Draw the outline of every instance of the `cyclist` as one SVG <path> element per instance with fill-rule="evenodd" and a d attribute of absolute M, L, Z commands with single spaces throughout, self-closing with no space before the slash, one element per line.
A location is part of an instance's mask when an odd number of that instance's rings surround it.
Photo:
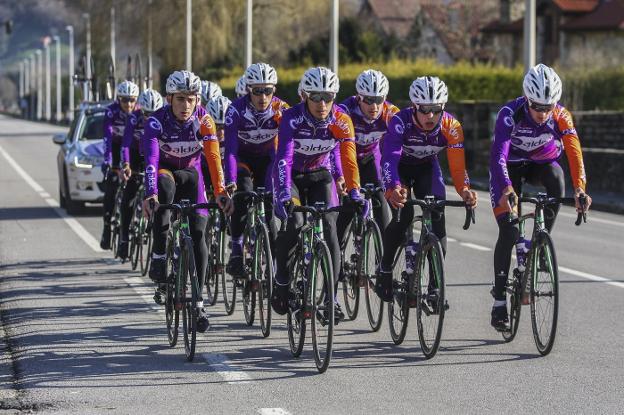
<path fill-rule="evenodd" d="M 564 173 L 558 161 L 564 149 L 567 157 L 573 184 L 577 210 L 581 211 L 578 197 L 585 193 L 586 179 L 580 142 L 570 113 L 558 103 L 562 92 L 562 81 L 553 69 L 543 64 L 538 64 L 529 70 L 523 80 L 523 96 L 505 104 L 498 113 L 490 159 L 490 193 L 492 205 L 499 229 L 494 255 L 494 286 L 491 293 L 495 299 L 491 313 L 491 325 L 498 330 L 507 330 L 509 322 L 506 304 L 506 285 L 511 259 L 511 252 L 520 235 L 518 225 L 509 223 L 508 218 L 516 208 L 512 208 L 508 198 L 516 199 L 522 190 L 522 180 L 545 187 L 547 194 L 552 197 L 563 197 L 565 193 Z M 550 207 L 552 214 L 545 217 L 545 225 L 550 233 L 553 227 L 559 206 L 554 205 Z M 587 196 L 586 210 L 591 203 L 591 198 Z"/>
<path fill-rule="evenodd" d="M 356 87 L 357 95 L 348 98 L 339 105 L 352 118 L 355 130 L 355 138 L 359 171 L 361 183 L 368 183 L 373 184 L 377 187 L 382 187 L 381 172 L 381 160 L 380 141 L 387 131 L 387 126 L 391 118 L 399 112 L 398 108 L 386 100 L 389 89 L 389 83 L 384 74 L 379 71 L 370 69 L 362 72 L 356 80 Z M 382 233 L 390 221 L 390 210 L 382 190 L 379 190 L 374 197 L 377 202 L 374 211 L 375 219 Z M 340 213 L 337 221 L 338 234 L 341 240 L 353 216 L 346 213 Z"/>
<path fill-rule="evenodd" d="M 205 109 L 209 101 L 215 97 L 223 95 L 221 87 L 217 83 L 209 81 L 201 81 L 201 99 Z"/>
<path fill-rule="evenodd" d="M 111 230 L 110 223 L 115 203 L 115 195 L 120 182 L 119 171 L 121 151 L 121 145 L 127 120 L 135 107 L 139 91 L 138 86 L 132 82 L 126 80 L 118 84 L 116 94 L 118 99 L 108 106 L 106 112 L 103 126 L 104 132 L 104 143 L 105 147 L 104 160 L 101 166 L 105 179 L 104 212 L 103 220 L 104 224 L 100 243 L 101 249 L 110 249 L 111 235 Z"/>
<path fill-rule="evenodd" d="M 275 215 L 282 220 L 288 220 L 286 231 L 278 234 L 275 245 L 276 257 L 276 267 L 275 284 L 271 302 L 274 310 L 279 314 L 285 314 L 288 310 L 289 277 L 288 272 L 288 260 L 296 243 L 298 230 L 303 224 L 303 214 L 294 214 L 289 220 L 287 206 L 291 203 L 312 205 L 316 202 L 325 202 L 328 207 L 336 206 L 338 202 L 334 181 L 329 169 L 329 156 L 336 145 L 340 145 L 340 154 L 346 185 L 352 200 L 364 207 L 367 206 L 359 191 L 359 174 L 357 164 L 353 125 L 349 116 L 333 104 L 339 88 L 339 79 L 330 69 L 323 67 L 316 67 L 307 70 L 303 76 L 302 89 L 305 101 L 284 112 L 284 116 L 279 128 L 279 138 L 273 179 L 275 186 L 274 207 Z M 332 258 L 334 276 L 338 276 L 340 264 L 340 250 L 336 229 L 336 212 L 324 216 L 324 233 Z M 335 320 L 345 318 L 335 297 Z"/>
<path fill-rule="evenodd" d="M 448 99 L 448 91 L 445 83 L 436 77 L 424 76 L 416 79 L 410 87 L 409 96 L 413 105 L 403 109 L 391 120 L 383 143 L 382 174 L 385 190 L 385 197 L 393 208 L 402 208 L 398 222 L 391 221 L 383 234 L 384 251 L 376 285 L 377 294 L 383 301 L 392 301 L 392 266 L 397 249 L 405 239 L 406 231 L 414 216 L 414 207 L 403 207 L 410 193 L 416 198 L 423 198 L 429 194 L 440 200 L 446 199 L 446 191 L 437 154 L 445 149 L 454 186 L 457 192 L 466 203 L 474 208 L 477 202 L 477 193 L 471 190 L 468 175 L 465 168 L 463 131 L 459 121 L 443 110 Z M 444 209 L 441 209 L 435 217 L 432 226 L 434 232 L 441 242 L 444 254 L 446 250 L 446 235 Z"/>
<path fill-rule="evenodd" d="M 250 191 L 259 186 L 264 186 L 266 190 L 272 190 L 271 176 L 278 130 L 283 110 L 290 106 L 274 95 L 278 79 L 275 69 L 266 63 L 256 63 L 249 66 L 245 73 L 245 81 L 249 94 L 236 100 L 229 106 L 225 120 L 225 172 L 226 184 L 229 189 L 237 189 L 243 191 Z M 243 234 L 246 219 L 247 209 L 242 199 L 236 199 L 234 203 L 234 209 L 231 219 L 231 255 L 225 270 L 236 278 L 244 278 L 244 271 L 242 254 Z M 267 223 L 271 223 L 271 209 L 266 209 L 268 214 Z"/>
<path fill-rule="evenodd" d="M 143 170 L 143 152 L 140 148 L 140 144 L 143 136 L 145 120 L 154 112 L 163 106 L 163 100 L 161 94 L 152 89 L 147 89 L 139 94 L 138 103 L 140 108 L 132 112 L 127 120 L 121 147 L 122 171 L 123 174 L 122 179 L 127 182 L 122 199 L 121 222 L 121 235 L 118 247 L 118 255 L 122 260 L 127 258 L 128 251 L 129 228 L 132 215 L 132 206 L 131 202 L 134 198 L 139 186 L 138 180 L 131 180 L 131 177 L 138 177 L 138 175 L 133 176 L 133 172 L 139 172 Z"/>
<path fill-rule="evenodd" d="M 235 93 L 237 97 L 238 98 L 239 98 L 248 94 L 247 88 L 245 82 L 245 75 L 242 75 L 237 81 L 235 87 Z"/>
<path fill-rule="evenodd" d="M 218 96 L 208 101 L 205 107 L 215 123 L 217 138 L 220 145 L 220 156 L 223 161 L 225 148 L 224 147 L 224 133 L 225 115 L 231 103 L 230 99 L 224 96 Z M 211 178 L 210 173 L 206 159 L 202 158 L 201 163 L 202 171 L 206 190 L 212 189 L 211 184 Z"/>
<path fill-rule="evenodd" d="M 200 86 L 200 79 L 190 71 L 175 71 L 168 78 L 166 84 L 167 101 L 170 105 L 165 106 L 148 118 L 144 133 L 143 146 L 146 161 L 145 178 L 146 197 L 143 203 L 144 210 L 148 216 L 154 211 L 152 260 L 149 275 L 154 282 L 161 283 L 166 282 L 166 239 L 170 215 L 170 210 L 158 211 L 159 202 L 168 203 L 181 199 L 188 199 L 193 203 L 204 203 L 206 198 L 199 160 L 203 149 L 211 174 L 213 187 L 218 196 L 217 201 L 224 208 L 228 203 L 228 198 L 223 186 L 223 178 L 219 148 L 213 121 L 199 104 Z M 203 287 L 208 254 L 204 236 L 207 220 L 207 211 L 203 209 L 190 216 L 190 227 L 199 286 Z M 203 308 L 199 308 L 198 331 L 202 332 L 208 329 L 208 319 Z"/>

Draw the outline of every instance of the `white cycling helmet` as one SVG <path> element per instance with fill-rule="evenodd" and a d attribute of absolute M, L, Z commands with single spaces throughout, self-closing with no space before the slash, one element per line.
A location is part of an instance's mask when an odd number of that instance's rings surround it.
<path fill-rule="evenodd" d="M 201 82 L 199 77 L 198 77 L 192 72 L 184 70 L 175 71 L 167 78 L 166 87 L 166 93 L 169 94 L 181 93 L 188 94 L 200 94 L 201 88 Z"/>
<path fill-rule="evenodd" d="M 414 105 L 446 104 L 448 100 L 448 89 L 444 82 L 437 77 L 427 76 L 423 77 L 419 77 L 412 82 L 409 92 L 410 99 Z"/>
<path fill-rule="evenodd" d="M 245 75 L 242 75 L 237 81 L 235 87 L 235 92 L 237 96 L 237 97 L 241 97 L 245 95 L 247 95 L 248 92 L 246 86 L 245 79 Z"/>
<path fill-rule="evenodd" d="M 324 67 L 317 67 L 309 69 L 305 72 L 301 81 L 301 87 L 302 91 L 307 93 L 312 92 L 329 92 L 337 94 L 339 90 L 339 80 L 335 73 L 328 68 Z"/>
<path fill-rule="evenodd" d="M 560 78 L 552 68 L 540 63 L 529 70 L 524 78 L 523 85 L 524 93 L 529 100 L 539 104 L 550 105 L 556 104 L 560 100 L 562 92 L 562 84 Z"/>
<path fill-rule="evenodd" d="M 225 124 L 225 115 L 228 108 L 231 103 L 230 99 L 224 96 L 217 96 L 212 99 L 208 102 L 206 106 L 208 111 L 210 115 L 213 119 L 216 124 Z"/>
<path fill-rule="evenodd" d="M 139 94 L 139 87 L 134 83 L 130 81 L 126 80 L 117 85 L 117 97 L 137 97 Z"/>
<path fill-rule="evenodd" d="M 359 95 L 375 97 L 384 97 L 388 95 L 389 89 L 389 85 L 388 80 L 382 72 L 370 69 L 364 71 L 357 77 L 356 84 L 356 90 Z"/>
<path fill-rule="evenodd" d="M 223 95 L 221 87 L 217 84 L 213 82 L 207 81 L 201 81 L 201 94 L 203 102 L 207 102 L 216 97 Z"/>
<path fill-rule="evenodd" d="M 249 86 L 257 84 L 271 84 L 276 85 L 278 81 L 276 70 L 271 66 L 265 63 L 256 63 L 251 65 L 246 69 L 244 77 L 246 86 Z"/>
<path fill-rule="evenodd" d="M 141 107 L 141 109 L 147 112 L 153 112 L 159 109 L 163 106 L 163 99 L 160 93 L 153 89 L 147 89 L 139 95 L 138 102 Z"/>

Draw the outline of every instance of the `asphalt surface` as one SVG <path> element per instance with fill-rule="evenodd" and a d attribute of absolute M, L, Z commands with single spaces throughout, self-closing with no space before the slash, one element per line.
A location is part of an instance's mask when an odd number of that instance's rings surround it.
<path fill-rule="evenodd" d="M 168 347 L 163 313 L 151 301 L 152 290 L 148 280 L 112 259 L 111 253 L 92 249 L 101 231 L 101 208 L 96 204 L 74 219 L 67 217 L 58 206 L 57 148 L 50 136 L 64 128 L 0 117 L 0 307 L 2 315 L 0 370 L 0 413 L 38 412 L 45 413 L 288 413 L 292 414 L 403 413 L 495 413 L 510 412 L 621 413 L 624 400 L 624 300 L 623 217 L 592 211 L 586 225 L 575 227 L 573 209 L 563 207 L 554 234 L 560 268 L 560 307 L 558 337 L 551 355 L 542 358 L 536 351 L 526 307 L 517 338 L 508 345 L 489 325 L 493 246 L 498 235 L 486 193 L 481 192 L 476 225 L 468 231 L 461 230 L 463 210 L 448 209 L 447 230 L 450 237 L 446 264 L 447 296 L 451 307 L 446 316 L 441 349 L 433 359 L 425 361 L 418 343 L 415 318 L 411 319 L 406 341 L 400 346 L 392 345 L 386 319 L 379 333 L 371 333 L 363 308 L 357 320 L 337 326 L 332 364 L 325 374 L 317 374 L 308 340 L 301 359 L 290 356 L 284 318 L 275 318 L 272 336 L 264 340 L 258 326 L 246 327 L 240 305 L 232 316 L 225 315 L 222 299 L 210 310 L 212 329 L 199 337 L 195 362 L 187 363 L 182 346 Z"/>

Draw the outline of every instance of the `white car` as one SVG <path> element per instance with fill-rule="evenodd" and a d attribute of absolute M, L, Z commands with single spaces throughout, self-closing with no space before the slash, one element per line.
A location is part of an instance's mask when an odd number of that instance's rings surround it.
<path fill-rule="evenodd" d="M 57 134 L 53 136 L 54 143 L 59 144 L 60 148 L 57 158 L 59 181 L 59 199 L 61 207 L 65 208 L 68 213 L 78 213 L 83 209 L 85 202 L 102 202 L 104 195 L 104 179 L 101 167 L 104 157 L 104 140 L 103 125 L 106 108 L 111 102 L 101 102 L 97 103 L 83 103 L 76 112 L 74 120 L 67 134 Z"/>

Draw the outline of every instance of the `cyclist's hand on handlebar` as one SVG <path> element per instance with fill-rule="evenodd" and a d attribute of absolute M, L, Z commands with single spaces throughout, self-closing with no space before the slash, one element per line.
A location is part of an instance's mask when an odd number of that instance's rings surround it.
<path fill-rule="evenodd" d="M 340 195 L 347 195 L 347 191 L 346 184 L 345 180 L 343 176 L 340 176 L 336 181 L 336 187 L 339 194 Z"/>
<path fill-rule="evenodd" d="M 149 218 L 158 208 L 159 204 L 157 195 L 153 195 L 143 200 L 143 211 L 144 217 Z"/>
<path fill-rule="evenodd" d="M 234 209 L 233 201 L 232 200 L 227 191 L 225 191 L 218 195 L 216 199 L 218 206 L 222 209 L 225 214 L 229 216 L 233 213 Z"/>
<path fill-rule="evenodd" d="M 124 163 L 122 170 L 123 175 L 122 176 L 122 180 L 126 181 L 129 180 L 132 174 L 132 171 L 130 166 L 128 163 Z"/>
<path fill-rule="evenodd" d="M 515 192 L 512 186 L 507 186 L 504 190 L 502 195 L 499 201 L 499 206 L 504 207 L 506 212 L 513 212 L 517 213 L 518 197 Z M 510 198 L 510 194 L 515 202 L 512 208 L 509 198 Z"/>
<path fill-rule="evenodd" d="M 368 216 L 369 208 L 370 210 L 370 205 L 369 201 L 362 197 L 361 191 L 357 188 L 353 188 L 349 193 L 349 197 L 351 201 L 355 204 L 359 206 L 359 212 L 363 218 L 364 217 Z"/>
<path fill-rule="evenodd" d="M 391 206 L 395 209 L 402 208 L 407 200 L 407 189 L 406 189 L 399 185 L 397 185 L 392 189 L 388 189 L 385 193 L 385 197 L 388 201 Z"/>
<path fill-rule="evenodd" d="M 477 207 L 478 199 L 477 193 L 475 191 L 468 189 L 464 189 L 462 192 L 461 196 L 465 204 L 471 208 L 471 209 L 475 209 Z"/>
<path fill-rule="evenodd" d="M 283 221 L 288 218 L 288 206 L 291 202 L 292 197 L 290 191 L 284 190 L 274 199 L 274 213 L 279 219 Z"/>
<path fill-rule="evenodd" d="M 575 189 L 575 204 L 577 212 L 580 213 L 587 212 L 592 202 L 592 198 L 580 188 Z M 581 206 L 580 197 L 582 196 L 586 197 L 585 198 L 585 202 L 583 206 Z"/>
<path fill-rule="evenodd" d="M 225 189 L 228 194 L 228 195 L 232 195 L 237 189 L 237 184 L 233 182 L 233 183 L 228 184 L 225 188 Z"/>

